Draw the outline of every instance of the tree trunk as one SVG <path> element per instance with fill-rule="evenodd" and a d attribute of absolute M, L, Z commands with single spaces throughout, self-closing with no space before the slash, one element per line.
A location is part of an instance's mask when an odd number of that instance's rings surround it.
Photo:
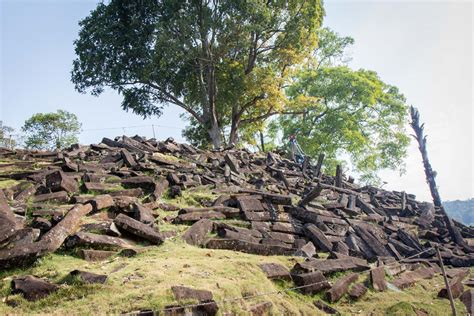
<path fill-rule="evenodd" d="M 260 138 L 261 148 L 262 152 L 265 152 L 265 149 L 264 136 L 262 132 L 263 131 L 259 131 Z"/>
<path fill-rule="evenodd" d="M 424 124 L 420 124 L 419 118 L 420 116 L 418 110 L 412 106 L 410 110 L 412 120 L 410 124 L 415 133 L 414 136 L 418 143 L 420 152 L 422 157 L 426 180 L 428 182 L 433 201 L 435 206 L 440 208 L 443 215 L 446 226 L 454 243 L 462 247 L 469 252 L 474 252 L 473 248 L 468 246 L 461 234 L 453 222 L 447 214 L 442 204 L 436 183 L 435 176 L 436 178 L 436 172 L 432 168 L 428 158 L 426 144 L 427 142 L 424 133 Z"/>
<path fill-rule="evenodd" d="M 218 125 L 217 122 L 216 122 L 211 125 L 212 126 L 208 129 L 208 133 L 212 143 L 214 149 L 218 149 L 221 148 L 222 144 L 221 139 L 220 130 Z"/>
<path fill-rule="evenodd" d="M 235 115 L 232 119 L 231 128 L 228 144 L 229 146 L 236 145 L 238 136 L 238 129 L 240 125 L 240 117 L 235 117 Z"/>
<path fill-rule="evenodd" d="M 427 150 L 426 145 L 426 136 L 424 136 L 424 124 L 420 124 L 419 117 L 419 113 L 417 109 L 413 107 L 410 108 L 411 114 L 411 120 L 412 118 L 411 126 L 415 133 L 415 138 L 417 141 L 419 146 L 419 150 L 421 154 L 425 173 L 427 183 L 428 182 L 433 201 L 435 206 L 440 207 L 442 206 L 440 195 L 435 181 L 436 173 L 432 168 L 428 158 Z"/>

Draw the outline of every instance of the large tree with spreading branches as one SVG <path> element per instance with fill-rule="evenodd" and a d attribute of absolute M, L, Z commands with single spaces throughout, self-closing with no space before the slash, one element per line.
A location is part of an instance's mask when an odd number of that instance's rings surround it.
<path fill-rule="evenodd" d="M 242 1 L 238 0 L 112 0 L 106 3 L 101 3 L 80 24 L 79 38 L 74 42 L 77 59 L 73 61 L 72 80 L 77 90 L 98 95 L 107 87 L 117 90 L 123 97 L 122 107 L 143 116 L 161 115 L 165 105 L 172 104 L 181 107 L 193 121 L 206 132 L 206 136 L 215 148 L 221 147 L 224 135 L 228 144 L 237 142 L 241 127 L 261 122 L 276 114 L 288 111 L 286 97 L 282 89 L 295 66 L 305 61 L 317 45 L 317 30 L 320 26 L 324 12 L 320 0 L 263 1 L 259 0 Z"/>

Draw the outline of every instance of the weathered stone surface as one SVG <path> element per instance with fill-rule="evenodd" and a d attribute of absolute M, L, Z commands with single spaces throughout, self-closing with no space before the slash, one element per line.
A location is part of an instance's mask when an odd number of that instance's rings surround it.
<path fill-rule="evenodd" d="M 0 243 L 6 240 L 15 234 L 15 231 L 22 227 L 21 223 L 16 219 L 15 215 L 12 211 L 2 190 L 0 190 Z"/>
<path fill-rule="evenodd" d="M 135 159 L 133 157 L 128 150 L 124 149 L 123 148 L 120 152 L 122 159 L 127 166 L 129 167 L 133 167 L 137 165 L 137 163 Z"/>
<path fill-rule="evenodd" d="M 202 290 L 194 289 L 182 286 L 172 286 L 171 289 L 176 300 L 184 300 L 193 299 L 201 302 L 202 301 L 209 301 L 213 299 L 213 295 L 212 292 L 206 290 Z"/>
<path fill-rule="evenodd" d="M 56 285 L 33 276 L 25 276 L 23 277 L 14 278 L 11 283 L 12 294 L 22 294 L 26 300 L 31 301 L 35 301 L 41 299 L 58 290 L 59 287 Z"/>
<path fill-rule="evenodd" d="M 244 218 L 249 221 L 271 221 L 273 218 L 270 212 L 261 212 L 245 211 L 244 214 Z"/>
<path fill-rule="evenodd" d="M 331 288 L 332 289 L 328 290 L 326 294 L 327 296 L 328 301 L 332 303 L 338 301 L 348 290 L 350 285 L 358 279 L 358 274 L 354 273 L 345 276 L 337 280 Z"/>
<path fill-rule="evenodd" d="M 291 280 L 290 272 L 287 268 L 280 264 L 272 263 L 264 263 L 259 265 L 259 266 L 268 278 L 273 280 L 274 279 Z"/>
<path fill-rule="evenodd" d="M 183 238 L 188 244 L 196 246 L 202 246 L 207 238 L 207 236 L 213 229 L 213 222 L 206 219 L 202 219 L 195 223 L 183 234 Z"/>
<path fill-rule="evenodd" d="M 104 261 L 117 254 L 118 253 L 113 251 L 97 250 L 93 250 L 81 249 L 80 254 L 81 258 L 87 261 L 93 262 L 98 261 Z"/>
<path fill-rule="evenodd" d="M 116 237 L 91 233 L 83 232 L 78 232 L 66 240 L 65 247 L 72 248 L 78 246 L 85 246 L 97 249 L 118 249 L 131 247 L 132 245 L 124 240 Z"/>
<path fill-rule="evenodd" d="M 74 270 L 70 272 L 70 275 L 77 278 L 85 283 L 90 283 L 88 284 L 97 283 L 102 284 L 106 282 L 107 278 L 107 276 L 79 270 Z"/>
<path fill-rule="evenodd" d="M 241 197 L 237 199 L 239 203 L 239 206 L 242 212 L 261 212 L 265 211 L 263 205 L 259 199 L 250 197 Z"/>
<path fill-rule="evenodd" d="M 292 234 L 288 234 L 279 232 L 268 232 L 268 237 L 273 239 L 281 241 L 288 244 L 294 244 L 296 240 L 296 236 Z"/>
<path fill-rule="evenodd" d="M 257 245 L 260 241 L 260 239 L 255 237 L 250 234 L 236 230 L 234 230 L 222 227 L 219 227 L 217 230 L 218 235 L 221 237 L 228 239 L 234 239 L 248 242 L 253 243 L 257 243 Z"/>
<path fill-rule="evenodd" d="M 315 256 L 316 254 L 316 248 L 315 248 L 313 243 L 311 242 L 309 242 L 307 243 L 297 251 L 296 255 L 305 257 L 307 258 L 311 258 Z"/>
<path fill-rule="evenodd" d="M 153 178 L 152 177 L 144 176 L 136 176 L 138 177 L 133 177 L 122 180 L 121 183 L 125 188 L 140 188 L 145 191 L 149 192 L 153 192 L 155 189 L 155 182 Z"/>
<path fill-rule="evenodd" d="M 454 269 L 448 269 L 447 268 L 446 273 L 449 278 L 455 278 L 459 277 L 463 280 L 464 279 L 469 275 L 470 275 L 470 269 L 456 268 L 452 268 Z"/>
<path fill-rule="evenodd" d="M 111 195 L 98 195 L 93 198 L 88 200 L 88 201 L 93 207 L 94 211 L 99 211 L 103 209 L 109 208 L 115 205 L 115 203 Z"/>
<path fill-rule="evenodd" d="M 225 215 L 219 212 L 211 211 L 207 212 L 195 212 L 183 214 L 178 215 L 175 220 L 178 223 L 193 223 L 199 221 L 203 219 L 214 220 L 225 219 L 226 217 Z"/>
<path fill-rule="evenodd" d="M 422 279 L 428 279 L 433 277 L 436 271 L 432 268 L 421 268 L 414 271 L 408 271 L 404 272 L 397 278 L 392 281 L 393 286 L 394 285 L 400 289 L 404 289 L 413 285 L 418 281 Z"/>
<path fill-rule="evenodd" d="M 330 241 L 328 240 L 324 234 L 316 225 L 312 224 L 305 224 L 304 228 L 308 237 L 313 243 L 316 246 L 321 250 L 326 252 L 330 252 L 332 249 L 332 245 Z"/>
<path fill-rule="evenodd" d="M 115 225 L 119 228 L 141 238 L 145 239 L 150 242 L 157 245 L 163 243 L 164 239 L 161 234 L 151 227 L 134 219 L 123 214 L 119 214 L 114 220 Z"/>
<path fill-rule="evenodd" d="M 48 202 L 57 202 L 66 203 L 70 200 L 66 191 L 58 191 L 60 192 L 47 193 L 33 196 L 33 200 L 32 198 L 33 203 Z"/>
<path fill-rule="evenodd" d="M 134 203 L 130 205 L 130 208 L 133 214 L 133 218 L 145 224 L 149 225 L 153 225 L 155 219 L 153 215 L 153 211 L 150 209 L 144 206 L 139 203 Z"/>
<path fill-rule="evenodd" d="M 38 242 L 36 242 L 7 249 L 0 249 L 0 268 L 8 268 L 13 266 L 17 267 L 29 263 L 46 254 L 57 250 L 61 246 L 65 239 L 75 231 L 76 231 L 82 217 L 88 214 L 92 211 L 92 206 L 89 204 L 78 204 L 72 208 L 62 220 L 46 233 L 41 238 Z"/>
<path fill-rule="evenodd" d="M 366 260 L 361 259 L 353 257 L 347 257 L 349 258 L 337 259 L 328 259 L 324 260 L 318 259 L 310 259 L 304 262 L 297 263 L 293 269 L 297 271 L 308 272 L 319 271 L 325 274 L 336 272 L 349 270 L 356 271 L 364 271 L 370 268 Z"/>
<path fill-rule="evenodd" d="M 46 186 L 53 192 L 61 191 L 65 191 L 69 193 L 73 193 L 78 191 L 79 189 L 78 185 L 75 179 L 67 175 L 62 171 L 59 170 L 54 172 L 47 175 L 46 178 Z"/>
<path fill-rule="evenodd" d="M 183 214 L 199 212 L 203 213 L 210 212 L 218 212 L 223 214 L 228 218 L 239 218 L 240 216 L 240 210 L 237 208 L 221 206 L 213 206 L 209 207 L 200 207 L 198 208 L 194 207 L 188 208 L 184 208 L 180 209 L 178 214 Z"/>
<path fill-rule="evenodd" d="M 12 235 L 6 240 L 4 240 L 0 246 L 1 247 L 9 248 L 13 248 L 18 247 L 22 245 L 28 245 L 38 240 L 38 239 L 40 235 L 40 231 L 39 229 L 31 228 L 20 228 L 22 229 L 15 230 L 13 235 Z"/>
<path fill-rule="evenodd" d="M 469 289 L 465 291 L 464 292 L 460 297 L 461 302 L 462 301 L 466 308 L 468 314 L 470 315 L 474 315 L 474 289 Z"/>
<path fill-rule="evenodd" d="M 454 299 L 460 297 L 464 290 L 464 287 L 462 281 L 462 277 L 457 277 L 449 281 L 449 287 L 450 285 L 452 295 Z M 446 288 L 442 288 L 438 293 L 438 297 L 443 298 L 449 298 L 448 296 L 448 292 Z"/>
<path fill-rule="evenodd" d="M 91 182 L 85 182 L 84 185 L 85 190 L 90 193 L 92 192 L 95 193 L 101 193 L 103 194 L 107 193 L 111 193 L 111 191 L 118 189 L 118 185 L 109 183 Z"/>
<path fill-rule="evenodd" d="M 50 229 L 51 229 L 52 225 L 50 221 L 44 218 L 39 217 L 35 217 L 31 224 L 32 229 L 33 228 L 36 228 L 40 230 L 44 233 Z"/>
<path fill-rule="evenodd" d="M 230 239 L 215 239 L 209 239 L 206 243 L 204 247 L 214 249 L 226 249 L 244 252 L 246 253 L 264 255 L 292 255 L 296 250 L 290 247 L 285 247 L 273 245 L 267 245 L 248 242 L 240 240 Z"/>
<path fill-rule="evenodd" d="M 350 287 L 348 294 L 351 299 L 357 300 L 363 296 L 367 291 L 368 290 L 366 286 L 362 283 L 357 283 Z"/>
<path fill-rule="evenodd" d="M 319 309 L 327 314 L 336 315 L 340 315 L 340 313 L 334 308 L 328 305 L 322 301 L 320 300 L 318 300 L 314 302 L 314 305 Z"/>
<path fill-rule="evenodd" d="M 330 288 L 330 284 L 324 276 L 319 270 L 314 272 L 298 274 L 292 274 L 291 276 L 296 286 L 301 287 L 299 290 L 303 293 L 308 294 L 315 294 L 323 290 Z"/>
<path fill-rule="evenodd" d="M 240 169 L 238 161 L 236 160 L 234 156 L 228 153 L 224 157 L 225 161 L 232 171 L 238 174 L 240 173 Z"/>
<path fill-rule="evenodd" d="M 299 204 L 299 206 L 303 207 L 309 203 L 320 195 L 323 189 L 324 188 L 320 185 L 318 185 L 306 194 L 302 199 Z"/>
<path fill-rule="evenodd" d="M 292 234 L 299 235 L 303 235 L 305 234 L 302 226 L 297 225 L 293 223 L 276 222 L 271 225 L 271 230 L 275 232 L 289 233 Z"/>
<path fill-rule="evenodd" d="M 378 238 L 377 238 L 373 235 L 367 230 L 361 226 L 353 226 L 354 229 L 359 236 L 367 245 L 377 256 L 390 257 L 391 255 L 385 247 Z"/>
<path fill-rule="evenodd" d="M 385 280 L 385 271 L 383 266 L 379 266 L 381 267 L 374 268 L 370 270 L 370 278 L 372 286 L 376 291 L 383 291 L 387 290 L 387 284 Z"/>

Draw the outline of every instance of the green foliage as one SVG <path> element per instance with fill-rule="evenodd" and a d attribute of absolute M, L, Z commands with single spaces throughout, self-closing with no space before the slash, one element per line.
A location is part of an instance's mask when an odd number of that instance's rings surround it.
<path fill-rule="evenodd" d="M 449 216 L 456 220 L 461 222 L 466 225 L 474 226 L 474 198 L 470 198 L 472 199 L 464 200 L 446 201 L 442 203 L 447 212 Z"/>
<path fill-rule="evenodd" d="M 4 122 L 0 120 L 0 147 L 14 148 L 16 145 L 16 141 L 12 136 L 13 131 L 14 133 L 14 128 L 7 126 L 2 123 Z"/>
<path fill-rule="evenodd" d="M 271 1 L 267 3 L 255 0 L 248 1 L 234 0 L 225 1 L 203 0 L 199 1 L 157 0 L 130 1 L 113 0 L 106 3 L 100 3 L 80 24 L 79 38 L 75 42 L 75 50 L 78 57 L 73 63 L 72 80 L 78 91 L 99 95 L 107 87 L 117 90 L 123 97 L 122 107 L 144 117 L 162 114 L 164 104 L 174 104 L 184 109 L 197 127 L 185 134 L 200 143 L 212 143 L 216 148 L 221 145 L 223 134 L 228 134 L 227 142 L 237 142 L 241 126 L 256 124 L 284 110 L 286 106 L 286 97 L 280 88 L 287 83 L 292 70 L 309 56 L 317 44 L 317 30 L 321 23 L 324 12 L 320 0 Z"/>
<path fill-rule="evenodd" d="M 333 172 L 337 163 L 344 158 L 349 158 L 354 168 L 361 173 L 362 180 L 377 181 L 376 171 L 385 168 L 402 168 L 409 140 L 405 130 L 408 114 L 404 96 L 400 93 L 396 87 L 383 82 L 374 71 L 361 69 L 354 70 L 345 65 L 344 49 L 354 41 L 349 38 L 342 38 L 328 29 L 323 29 L 320 33 L 320 46 L 316 52 L 316 57 L 319 63 L 313 63 L 298 73 L 293 83 L 287 90 L 290 101 L 294 103 L 293 107 L 301 110 L 303 114 L 281 116 L 278 121 L 271 123 L 282 130 L 284 141 L 292 134 L 297 134 L 298 141 L 305 153 L 313 157 L 322 152 L 326 155 L 325 165 L 329 172 Z"/>
<path fill-rule="evenodd" d="M 47 149 L 51 150 L 55 149 L 64 148 L 70 145 L 78 142 L 77 136 L 80 131 L 81 126 L 75 114 L 62 110 L 58 110 L 57 112 L 47 113 L 37 113 L 27 120 L 25 122 L 22 131 L 26 134 L 25 145 L 27 148 L 36 149 Z"/>

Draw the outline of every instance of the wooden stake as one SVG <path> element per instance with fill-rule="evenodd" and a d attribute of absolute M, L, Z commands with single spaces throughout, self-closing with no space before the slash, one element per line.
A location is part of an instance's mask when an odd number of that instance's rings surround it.
<path fill-rule="evenodd" d="M 435 246 L 437 254 L 444 280 L 450 302 L 451 307 L 453 316 L 457 316 L 457 315 L 452 294 L 450 286 L 448 280 L 445 270 L 442 258 L 439 250 L 439 246 L 437 245 Z"/>

